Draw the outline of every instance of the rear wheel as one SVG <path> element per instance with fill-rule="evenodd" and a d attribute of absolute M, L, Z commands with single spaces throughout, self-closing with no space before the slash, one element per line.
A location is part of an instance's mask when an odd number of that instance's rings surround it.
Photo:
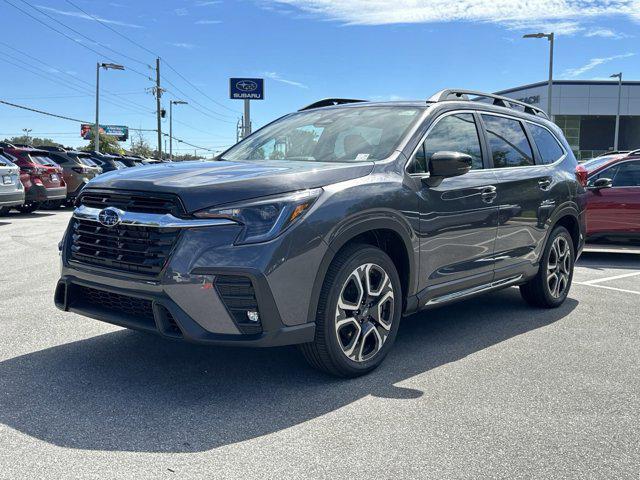
<path fill-rule="evenodd" d="M 521 296 L 530 304 L 534 306 L 548 308 L 555 308 L 561 305 L 567 297 L 572 281 L 575 257 L 573 241 L 571 236 L 566 228 L 558 225 L 552 232 L 548 239 L 536 277 L 520 287 Z"/>
<path fill-rule="evenodd" d="M 29 202 L 31 203 L 26 203 L 20 206 L 16 207 L 17 210 L 22 213 L 32 213 L 39 209 L 41 205 L 39 202 Z"/>
<path fill-rule="evenodd" d="M 401 285 L 395 265 L 385 252 L 375 247 L 364 245 L 354 245 L 339 253 L 329 268 L 321 291 L 316 318 L 316 333 L 314 342 L 299 346 L 310 366 L 337 376 L 354 377 L 368 373 L 382 362 L 394 342 L 399 325 L 402 306 L 402 296 Z"/>
<path fill-rule="evenodd" d="M 0 216 L 4 216 L 8 214 L 11 210 L 11 207 L 0 207 Z"/>

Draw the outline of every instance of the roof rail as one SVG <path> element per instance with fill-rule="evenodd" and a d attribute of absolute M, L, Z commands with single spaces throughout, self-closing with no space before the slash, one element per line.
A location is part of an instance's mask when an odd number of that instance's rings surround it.
<path fill-rule="evenodd" d="M 639 155 L 640 153 L 640 149 L 637 149 L 630 151 L 628 155 Z"/>
<path fill-rule="evenodd" d="M 493 105 L 495 105 L 510 108 L 515 104 L 524 108 L 525 113 L 541 116 L 548 119 L 549 117 L 543 109 L 531 105 L 524 102 L 507 97 L 493 94 L 470 90 L 458 89 L 445 89 L 438 92 L 428 99 L 429 102 L 436 102 L 460 100 L 472 100 L 468 97 L 471 96 L 481 98 L 493 99 Z"/>
<path fill-rule="evenodd" d="M 344 104 L 365 102 L 365 100 L 354 99 L 336 98 L 326 98 L 313 103 L 302 108 L 297 111 L 304 111 L 323 107 L 340 105 Z"/>

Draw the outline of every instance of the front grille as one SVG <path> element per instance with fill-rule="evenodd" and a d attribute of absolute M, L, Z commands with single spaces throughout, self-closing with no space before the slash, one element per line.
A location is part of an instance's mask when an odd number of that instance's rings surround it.
<path fill-rule="evenodd" d="M 179 229 L 160 229 L 153 227 L 136 226 L 123 224 L 112 227 L 106 227 L 93 220 L 73 219 L 70 253 L 71 260 L 76 262 L 144 275 L 155 276 L 159 275 L 167 260 L 178 237 Z"/>
<path fill-rule="evenodd" d="M 177 197 L 169 194 L 153 194 L 119 191 L 85 190 L 80 195 L 78 204 L 97 209 L 103 209 L 107 207 L 114 207 L 129 212 L 163 214 L 170 213 L 176 216 L 181 216 L 184 212 Z"/>
<path fill-rule="evenodd" d="M 214 281 L 217 291 L 230 314 L 233 318 L 240 331 L 245 334 L 254 334 L 262 332 L 262 327 L 260 322 L 251 322 L 248 318 L 247 311 L 258 311 L 258 306 L 254 288 L 250 279 L 242 276 L 228 275 L 217 275 Z"/>
<path fill-rule="evenodd" d="M 81 304 L 108 311 L 123 314 L 134 318 L 139 322 L 155 327 L 154 315 L 151 300 L 137 298 L 82 286 L 74 285 L 73 288 L 78 290 L 74 291 L 74 296 Z"/>

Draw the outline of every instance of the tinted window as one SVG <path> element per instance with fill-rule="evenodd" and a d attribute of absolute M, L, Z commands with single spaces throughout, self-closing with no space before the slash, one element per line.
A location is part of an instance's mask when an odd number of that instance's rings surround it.
<path fill-rule="evenodd" d="M 597 174 L 589 177 L 588 184 L 590 187 L 597 179 L 602 178 L 613 179 L 616 175 L 620 165 L 614 165 L 614 166 L 607 168 L 603 170 Z"/>
<path fill-rule="evenodd" d="M 528 125 L 534 141 L 538 148 L 541 157 L 544 164 L 549 164 L 553 163 L 559 159 L 564 155 L 564 151 L 556 139 L 546 128 L 533 124 Z"/>
<path fill-rule="evenodd" d="M 434 153 L 441 151 L 450 151 L 461 152 L 470 155 L 473 160 L 472 169 L 479 169 L 483 168 L 482 156 L 479 138 L 474 118 L 472 114 L 456 114 L 444 117 L 435 125 L 429 133 L 422 147 L 418 152 L 409 169 L 410 173 L 424 173 L 428 171 L 428 161 Z"/>
<path fill-rule="evenodd" d="M 627 162 L 620 164 L 614 177 L 612 178 L 614 187 L 625 187 L 640 186 L 640 161 L 638 162 Z"/>
<path fill-rule="evenodd" d="M 531 147 L 527 139 L 523 126 L 519 121 L 507 118 L 489 115 L 482 115 L 485 126 L 495 168 L 513 167 L 534 165 L 533 155 Z"/>

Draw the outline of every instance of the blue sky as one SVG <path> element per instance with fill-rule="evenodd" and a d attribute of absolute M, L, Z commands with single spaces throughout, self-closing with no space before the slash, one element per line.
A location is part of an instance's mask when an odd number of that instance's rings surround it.
<path fill-rule="evenodd" d="M 93 120 L 95 109 L 94 90 L 96 61 L 118 61 L 131 69 L 101 73 L 101 87 L 117 96 L 102 96 L 101 123 L 124 124 L 136 128 L 155 128 L 155 100 L 146 90 L 153 85 L 146 77 L 157 53 L 192 83 L 187 83 L 166 65 L 161 68 L 167 91 L 163 103 L 167 109 L 169 98 L 188 100 L 191 105 L 175 107 L 174 135 L 199 146 L 218 149 L 233 142 L 242 104 L 228 99 L 228 78 L 232 76 L 265 76 L 267 100 L 251 103 L 254 127 L 320 98 L 340 96 L 373 99 L 422 99 L 447 86 L 493 91 L 546 79 L 548 47 L 546 40 L 522 40 L 525 32 L 556 31 L 556 79 L 601 79 L 622 70 L 626 80 L 640 80 L 640 1 L 540 0 L 521 1 L 433 0 L 174 0 L 170 1 L 0 0 L 0 99 L 80 119 Z M 77 124 L 0 105 L 0 138 L 21 133 L 24 127 L 68 145 L 83 145 Z M 92 19 L 92 15 L 144 48 L 137 46 Z M 66 34 L 70 39 L 39 23 L 24 12 Z M 146 138 L 155 146 L 155 134 L 147 133 Z"/>

